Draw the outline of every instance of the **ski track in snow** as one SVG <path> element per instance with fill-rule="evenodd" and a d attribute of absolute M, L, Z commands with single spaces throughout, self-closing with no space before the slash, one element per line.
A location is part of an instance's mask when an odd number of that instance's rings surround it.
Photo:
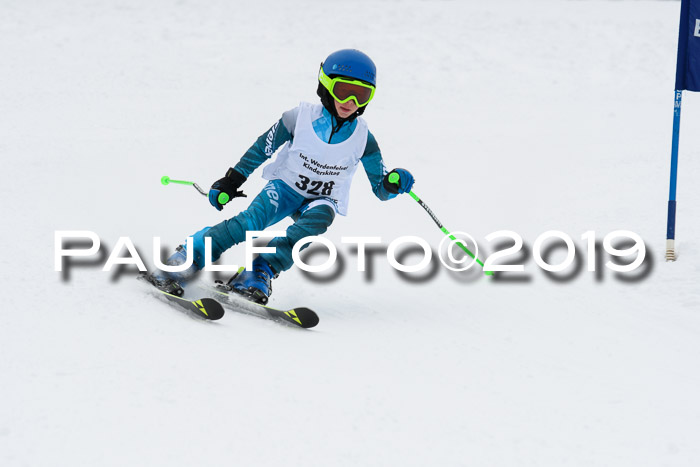
<path fill-rule="evenodd" d="M 663 262 L 679 2 L 643 1 L 354 2 L 352 8 L 337 2 L 89 2 L 72 0 L 60 3 L 4 2 L 0 5 L 0 125 L 3 168 L 0 273 L 4 305 L 0 320 L 0 466 L 154 465 L 541 466 L 696 466 L 700 460 L 700 377 L 696 370 L 700 353 L 700 192 L 695 183 L 700 177 L 700 95 L 684 94 L 678 189 L 678 262 Z M 454 275 L 441 268 L 426 282 L 402 280 L 378 252 L 368 273 L 356 272 L 357 255 L 339 240 L 344 236 L 381 236 L 383 248 L 401 235 L 419 235 L 436 248 L 443 236 L 419 206 L 406 196 L 384 204 L 374 198 L 362 169 L 356 174 L 348 218 L 337 218 L 327 235 L 345 261 L 344 273 L 329 282 L 312 281 L 295 268 L 275 280 L 271 307 L 309 306 L 320 314 L 320 325 L 307 332 L 232 311 L 216 323 L 195 319 L 156 299 L 127 273 L 100 272 L 107 256 L 121 236 L 130 236 L 147 263 L 152 265 L 152 238 L 158 235 L 169 250 L 204 225 L 213 225 L 247 204 L 237 199 L 220 214 L 189 187 L 159 185 L 161 175 L 196 180 L 202 187 L 217 179 L 284 111 L 304 100 L 315 102 L 316 66 L 329 52 L 348 46 L 366 51 L 378 64 L 378 91 L 365 116 L 382 149 L 388 167 L 407 167 L 416 177 L 415 189 L 450 231 L 464 230 L 481 241 L 483 259 L 493 248 L 483 237 L 503 228 L 521 234 L 528 249 L 523 282 L 493 281 L 476 272 Z M 618 228 L 634 231 L 646 241 L 648 274 L 627 282 L 605 268 L 598 274 L 586 272 L 584 232 L 594 230 L 598 240 Z M 536 237 L 547 230 L 562 230 L 573 238 L 582 267 L 566 281 L 554 281 L 538 270 L 530 254 Z M 102 238 L 104 256 L 61 275 L 53 270 L 55 230 L 92 230 Z M 243 187 L 252 198 L 265 184 L 256 172 Z M 223 255 L 226 265 L 244 261 L 242 244 Z"/>

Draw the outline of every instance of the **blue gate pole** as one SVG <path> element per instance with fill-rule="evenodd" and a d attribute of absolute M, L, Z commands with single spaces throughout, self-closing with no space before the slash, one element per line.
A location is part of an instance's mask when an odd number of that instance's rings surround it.
<path fill-rule="evenodd" d="M 682 90 L 676 90 L 675 93 L 672 144 L 670 181 L 668 208 L 667 228 L 666 257 L 666 261 L 676 261 L 675 242 L 676 199 L 677 177 L 678 155 L 681 110 Z"/>

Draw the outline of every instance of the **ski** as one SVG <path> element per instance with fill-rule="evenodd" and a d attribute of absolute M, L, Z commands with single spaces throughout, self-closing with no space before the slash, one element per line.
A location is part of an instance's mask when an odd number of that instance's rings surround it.
<path fill-rule="evenodd" d="M 197 317 L 209 320 L 218 320 L 222 318 L 225 312 L 224 308 L 219 302 L 212 298 L 202 298 L 195 300 L 191 300 L 174 295 L 165 291 L 161 290 L 154 286 L 153 290 L 157 291 L 171 303 L 180 308 L 190 312 Z M 152 285 L 154 285 L 144 275 L 138 278 Z"/>
<path fill-rule="evenodd" d="M 167 300 L 175 305 L 188 311 L 201 318 L 209 320 L 218 320 L 222 318 L 225 312 L 224 308 L 217 300 L 210 298 L 203 298 L 195 300 L 190 300 L 173 295 L 163 291 L 159 291 Z"/>
<path fill-rule="evenodd" d="M 226 308 L 231 310 L 264 318 L 302 328 L 311 328 L 315 326 L 319 323 L 319 316 L 312 310 L 305 307 L 298 307 L 286 311 L 277 309 L 248 300 L 245 295 L 236 292 L 228 286 L 218 282 L 212 289 L 217 295 L 223 299 L 223 303 Z"/>

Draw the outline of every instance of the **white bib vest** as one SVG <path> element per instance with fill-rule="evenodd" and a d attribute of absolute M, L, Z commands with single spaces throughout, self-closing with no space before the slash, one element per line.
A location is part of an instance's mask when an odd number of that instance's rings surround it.
<path fill-rule="evenodd" d="M 302 102 L 299 107 L 293 139 L 282 147 L 275 160 L 264 169 L 262 176 L 267 180 L 281 179 L 298 193 L 309 199 L 319 198 L 330 200 L 340 215 L 347 215 L 349 193 L 352 179 L 365 149 L 368 135 L 368 127 L 364 119 L 358 117 L 356 127 L 352 135 L 345 141 L 335 144 L 326 143 L 317 136 L 313 128 L 313 119 L 321 114 L 322 106 Z"/>

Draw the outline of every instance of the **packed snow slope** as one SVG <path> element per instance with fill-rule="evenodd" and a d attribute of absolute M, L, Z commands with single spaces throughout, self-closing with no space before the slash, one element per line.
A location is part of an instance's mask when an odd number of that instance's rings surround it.
<path fill-rule="evenodd" d="M 0 351 L 0 466 L 248 465 L 263 466 L 700 466 L 700 188 L 700 96 L 684 95 L 678 198 L 678 262 L 664 262 L 665 231 L 679 1 L 461 1 L 250 2 L 88 1 L 0 1 L 0 130 L 2 222 Z M 489 279 L 476 270 L 453 274 L 435 260 L 436 270 L 399 276 L 382 251 L 399 236 L 421 236 L 436 250 L 443 236 L 423 209 L 407 195 L 383 204 L 373 196 L 362 169 L 356 175 L 348 217 L 337 219 L 326 236 L 336 245 L 345 269 L 308 276 L 295 267 L 275 280 L 271 305 L 317 309 L 321 324 L 310 332 L 231 312 L 217 323 L 198 321 L 153 298 L 134 278 L 135 267 L 103 273 L 102 267 L 120 237 L 129 237 L 150 266 L 155 236 L 169 250 L 205 225 L 215 224 L 245 208 L 249 200 L 236 199 L 220 214 L 190 187 L 159 184 L 162 175 L 210 186 L 286 111 L 303 100 L 315 102 L 317 65 L 333 50 L 350 47 L 362 49 L 378 63 L 378 90 L 365 115 L 390 167 L 406 167 L 416 176 L 415 189 L 449 230 L 469 232 L 479 243 L 482 257 L 513 242 L 484 239 L 492 232 L 508 229 L 523 237 L 524 249 L 501 262 L 524 264 L 525 271 Z M 636 272 L 616 273 L 605 266 L 604 236 L 616 230 L 633 231 L 645 241 L 648 259 Z M 54 233 L 60 230 L 89 230 L 101 238 L 101 255 L 77 261 L 63 273 L 54 271 Z M 551 229 L 567 233 L 576 245 L 575 263 L 562 272 L 546 275 L 533 259 L 536 238 Z M 381 236 L 365 272 L 357 272 L 358 255 L 341 237 Z M 226 252 L 222 264 L 242 264 L 246 248 L 242 244 Z M 598 244 L 596 272 L 588 272 L 588 232 Z M 257 172 L 243 187 L 251 198 L 265 185 Z M 561 239 L 547 260 L 553 265 L 565 260 Z M 416 264 L 421 256 L 412 252 L 403 261 Z"/>

